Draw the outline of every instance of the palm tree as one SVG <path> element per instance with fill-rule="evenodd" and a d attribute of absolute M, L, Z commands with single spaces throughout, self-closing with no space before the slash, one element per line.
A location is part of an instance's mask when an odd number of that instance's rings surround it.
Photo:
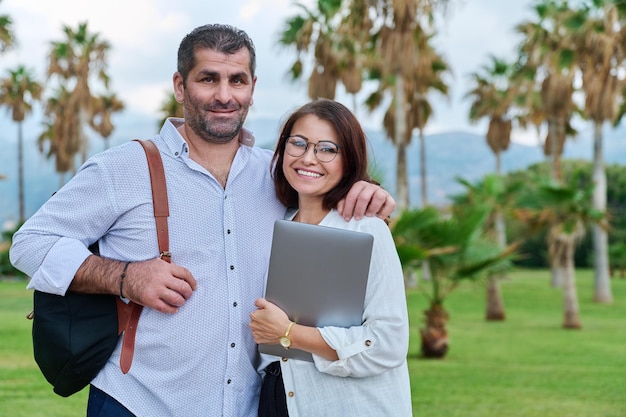
<path fill-rule="evenodd" d="M 159 128 L 164 124 L 167 118 L 171 117 L 175 117 L 184 118 L 183 105 L 177 101 L 174 92 L 169 92 L 166 97 L 162 103 L 159 109 L 160 115 L 161 113 L 161 118 L 159 122 L 158 127 Z"/>
<path fill-rule="evenodd" d="M 390 89 L 392 98 L 390 106 L 386 112 L 383 123 L 389 137 L 392 141 L 396 149 L 396 196 L 399 210 L 407 209 L 410 205 L 410 201 L 408 183 L 406 150 L 411 137 L 411 132 L 407 127 L 407 118 L 408 108 L 406 82 L 418 65 L 418 48 L 414 40 L 418 37 L 414 33 L 423 29 L 418 23 L 422 12 L 420 0 L 409 0 L 400 2 L 386 1 L 379 1 L 380 18 L 384 23 L 379 31 L 376 52 L 380 59 L 378 69 L 380 75 L 379 92 Z M 378 107 L 382 99 L 367 99 L 370 109 Z"/>
<path fill-rule="evenodd" d="M 447 97 L 449 89 L 444 80 L 444 75 L 450 72 L 449 66 L 441 54 L 437 53 L 430 43 L 434 34 L 427 35 L 422 30 L 418 30 L 416 43 L 420 52 L 418 56 L 418 65 L 412 75 L 407 81 L 405 92 L 409 110 L 407 116 L 407 129 L 408 135 L 407 142 L 410 142 L 413 130 L 418 129 L 421 191 L 421 200 L 423 208 L 428 205 L 428 201 L 426 144 L 424 130 L 434 111 L 428 99 L 428 94 L 433 90 Z"/>
<path fill-rule="evenodd" d="M 581 34 L 579 64 L 582 74 L 582 87 L 586 97 L 585 104 L 585 114 L 594 123 L 593 172 L 594 191 L 592 200 L 594 209 L 605 212 L 607 204 L 607 190 L 603 151 L 603 127 L 606 122 L 617 121 L 619 101 L 624 99 L 620 96 L 620 82 L 618 78 L 618 72 L 622 71 L 626 57 L 624 27 L 624 15 L 620 18 L 618 7 L 611 1 L 602 0 L 595 3 L 597 9 L 582 9 L 588 13 L 586 21 L 586 30 Z M 611 303 L 613 299 L 611 291 L 610 280 L 607 231 L 598 225 L 593 225 L 593 235 L 595 282 L 594 300 L 598 302 Z"/>
<path fill-rule="evenodd" d="M 370 111 L 380 107 L 384 102 L 385 96 L 390 95 L 391 99 L 383 120 L 383 124 L 387 135 L 392 141 L 396 149 L 396 198 L 399 210 L 410 207 L 406 157 L 406 150 L 409 145 L 414 129 L 419 128 L 421 141 L 422 197 L 423 203 L 427 205 L 427 198 L 425 160 L 425 151 L 423 140 L 423 130 L 432 110 L 426 98 L 427 92 L 433 89 L 447 95 L 447 87 L 442 79 L 443 74 L 448 71 L 448 65 L 440 54 L 436 53 L 430 42 L 435 33 L 432 24 L 434 8 L 447 2 L 412 0 L 398 2 L 381 0 L 378 4 L 378 18 L 384 23 L 374 36 L 377 60 L 370 62 L 372 75 L 378 82 L 378 89 L 367 98 L 366 103 Z"/>
<path fill-rule="evenodd" d="M 433 112 L 428 96 L 429 91 L 434 90 L 447 97 L 448 87 L 443 80 L 442 76 L 448 69 L 447 63 L 429 47 L 424 47 L 424 53 L 420 53 L 420 67 L 425 64 L 429 66 L 427 74 L 419 70 L 415 71 L 411 79 L 407 80 L 403 94 L 407 112 L 401 114 L 400 118 L 405 124 L 401 130 L 403 137 L 402 141 L 396 132 L 399 128 L 396 101 L 395 95 L 383 118 L 383 124 L 387 137 L 393 141 L 396 149 L 396 194 L 400 203 L 398 208 L 406 208 L 411 205 L 408 190 L 407 148 L 411 143 L 414 129 L 418 129 L 421 194 L 421 202 L 423 207 L 428 206 L 428 185 L 426 144 L 424 130 Z M 383 80 L 379 80 L 378 89 L 367 98 L 366 103 L 371 112 L 381 104 L 386 91 L 392 86 Z"/>
<path fill-rule="evenodd" d="M 465 96 L 473 98 L 468 119 L 474 122 L 483 118 L 489 118 L 489 123 L 486 138 L 488 145 L 496 157 L 495 172 L 497 176 L 501 176 L 501 153 L 507 150 L 509 146 L 512 127 L 510 113 L 519 88 L 512 82 L 513 66 L 501 59 L 491 55 L 491 61 L 489 66 L 483 66 L 482 71 L 470 74 L 475 86 Z M 499 282 L 504 277 L 497 275 L 488 277 L 487 286 L 487 320 L 503 320 L 505 315 Z M 506 247 L 506 233 L 504 219 L 499 205 L 494 205 L 493 224 L 497 241 L 502 247 Z M 489 189 L 496 194 L 489 195 L 490 199 L 495 199 L 498 192 L 503 188 L 492 185 Z M 489 184 L 485 182 L 484 187 L 486 188 Z"/>
<path fill-rule="evenodd" d="M 576 329 L 582 328 L 575 280 L 574 252 L 576 245 L 583 239 L 587 225 L 595 223 L 606 227 L 605 214 L 592 208 L 590 203 L 591 199 L 592 189 L 570 185 L 556 184 L 552 181 L 543 181 L 538 178 L 536 189 L 527 188 L 525 193 L 520 193 L 518 216 L 521 220 L 536 228 L 547 228 L 546 238 L 551 259 L 555 260 L 563 271 L 563 305 L 564 311 L 563 328 Z"/>
<path fill-rule="evenodd" d="M 422 343 L 421 348 L 423 356 L 429 358 L 440 358 L 446 355 L 449 345 L 446 326 L 448 319 L 448 313 L 444 306 L 445 299 L 463 280 L 475 280 L 494 270 L 503 270 L 509 266 L 508 260 L 514 252 L 514 246 L 503 249 L 484 236 L 483 225 L 489 214 L 489 207 L 479 205 L 470 207 L 460 215 L 443 216 L 436 208 L 429 206 L 425 208 L 403 211 L 391 224 L 392 232 L 401 262 L 405 270 L 418 268 L 423 260 L 428 260 L 431 271 L 430 290 L 422 288 L 428 300 L 428 308 L 424 311 L 425 319 L 424 326 L 420 331 Z"/>
<path fill-rule="evenodd" d="M 567 136 L 574 133 L 570 121 L 572 115 L 576 110 L 576 105 L 573 99 L 575 77 L 577 68 L 576 54 L 577 50 L 576 37 L 584 23 L 584 15 L 577 10 L 572 9 L 566 0 L 543 0 L 533 6 L 536 16 L 536 21 L 527 21 L 517 26 L 517 31 L 525 36 L 519 48 L 520 56 L 519 60 L 520 70 L 530 82 L 536 83 L 536 87 L 527 87 L 526 91 L 539 91 L 540 101 L 527 104 L 527 111 L 538 114 L 538 110 L 547 124 L 547 135 L 544 145 L 544 152 L 551 162 L 551 175 L 554 181 L 561 182 L 561 157 Z M 553 286 L 561 285 L 565 272 L 559 259 L 550 258 Z M 539 109 L 528 109 L 532 105 L 538 105 Z M 527 97 L 532 100 L 535 95 L 531 94 Z"/>
<path fill-rule="evenodd" d="M 471 74 L 473 85 L 466 96 L 473 99 L 469 113 L 469 121 L 474 122 L 487 117 L 489 122 L 486 138 L 489 147 L 496 157 L 495 173 L 501 175 L 501 153 L 507 150 L 509 146 L 512 127 L 512 121 L 510 115 L 517 91 L 511 80 L 513 72 L 513 66 L 502 59 L 492 56 L 490 65 L 483 66 L 480 72 L 475 72 Z"/>
<path fill-rule="evenodd" d="M 92 110 L 93 114 L 89 124 L 93 130 L 102 136 L 105 142 L 104 148 L 108 150 L 108 139 L 114 129 L 114 126 L 111 119 L 112 114 L 124 110 L 124 103 L 117 98 L 116 94 L 112 93 L 110 94 L 105 94 L 94 98 Z"/>
<path fill-rule="evenodd" d="M 477 205 L 483 205 L 490 209 L 489 216 L 484 225 L 486 238 L 491 239 L 494 244 L 504 249 L 507 245 L 504 227 L 504 215 L 511 212 L 515 207 L 515 196 L 525 185 L 520 181 L 506 181 L 500 174 L 490 174 L 473 184 L 463 178 L 457 178 L 457 182 L 466 187 L 466 192 L 452 197 L 454 211 L 461 217 L 467 207 L 473 208 Z M 494 271 L 488 275 L 486 282 L 486 321 L 499 321 L 504 320 L 506 316 L 500 286 L 500 282 L 505 278 L 504 271 Z"/>
<path fill-rule="evenodd" d="M 290 69 L 290 73 L 293 80 L 300 79 L 304 73 L 304 65 L 303 60 L 308 56 L 309 50 L 313 48 L 314 61 L 308 84 L 308 96 L 313 99 L 320 97 L 334 99 L 338 82 L 340 78 L 339 69 L 339 59 L 337 49 L 338 42 L 337 38 L 339 22 L 335 18 L 341 10 L 342 0 L 316 0 L 314 8 L 309 8 L 300 2 L 296 4 L 303 10 L 303 15 L 297 15 L 290 18 L 286 21 L 286 25 L 279 38 L 279 44 L 285 47 L 295 47 L 297 55 L 295 60 Z"/>
<path fill-rule="evenodd" d="M 579 12 L 572 10 L 566 0 L 543 0 L 533 6 L 537 20 L 524 22 L 515 29 L 525 37 L 520 46 L 520 62 L 526 74 L 532 74 L 536 83 L 540 86 L 541 108 L 548 125 L 548 132 L 545 144 L 545 152 L 552 161 L 552 175 L 555 180 L 561 180 L 560 159 L 570 124 L 570 120 L 575 108 L 573 97 L 574 89 L 573 84 L 576 71 L 576 56 L 575 33 L 581 28 L 585 18 Z"/>
<path fill-rule="evenodd" d="M 74 105 L 69 91 L 62 85 L 55 93 L 56 94 L 47 99 L 44 116 L 45 116 L 44 124 L 45 128 L 38 138 L 38 145 L 40 152 L 45 153 L 47 158 L 55 158 L 55 169 L 60 175 L 60 180 L 59 187 L 63 185 L 65 173 L 74 170 L 74 157 L 80 151 L 79 135 L 77 131 L 79 127 L 78 116 L 78 112 Z"/>
<path fill-rule="evenodd" d="M 67 139 L 68 143 L 78 143 L 78 150 L 81 154 L 82 162 L 86 160 L 88 139 L 84 127 L 89 124 L 93 116 L 94 97 L 90 88 L 90 81 L 93 75 L 102 82 L 106 89 L 109 85 L 109 77 L 106 71 L 106 54 L 110 48 L 109 43 L 100 39 L 99 34 L 93 34 L 88 31 L 87 23 L 80 23 L 76 31 L 65 25 L 63 31 L 65 35 L 65 40 L 52 42 L 48 72 L 49 79 L 55 77 L 68 94 L 68 110 L 76 113 L 77 119 L 73 115 L 66 121 L 66 114 L 60 114 L 56 116 L 61 118 L 60 123 L 77 123 L 76 129 L 64 129 L 77 137 Z M 74 153 L 72 147 L 70 154 L 72 161 Z M 53 140 L 67 140 L 55 137 Z M 71 169 L 74 167 L 72 162 Z"/>
<path fill-rule="evenodd" d="M 4 52 L 10 48 L 15 44 L 15 38 L 12 26 L 13 22 L 10 16 L 6 15 L 0 15 L 0 54 Z"/>
<path fill-rule="evenodd" d="M 11 112 L 12 120 L 16 122 L 18 126 L 18 185 L 19 219 L 20 224 L 25 220 L 24 189 L 24 168 L 23 145 L 23 122 L 26 116 L 32 112 L 33 101 L 41 99 L 43 89 L 41 84 L 34 80 L 34 75 L 23 66 L 19 66 L 14 70 L 10 70 L 7 78 L 0 80 L 0 106 L 6 106 Z"/>

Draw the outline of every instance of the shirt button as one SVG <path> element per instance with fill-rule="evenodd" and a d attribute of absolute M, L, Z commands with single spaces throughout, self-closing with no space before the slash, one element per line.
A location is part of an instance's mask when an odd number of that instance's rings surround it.
<path fill-rule="evenodd" d="M 227 382 L 227 384 L 230 384 L 231 383 L 231 379 L 228 379 Z"/>
<path fill-rule="evenodd" d="M 370 347 L 372 343 L 371 340 L 366 340 L 365 343 L 365 345 L 369 347 L 369 345 Z"/>
<path fill-rule="evenodd" d="M 231 230 L 229 229 L 227 229 L 227 234 L 230 234 L 231 232 Z"/>
<path fill-rule="evenodd" d="M 231 346 L 233 348 L 237 345 L 235 343 L 231 343 L 230 347 Z"/>
<path fill-rule="evenodd" d="M 287 362 L 288 360 L 288 358 L 284 357 L 283 357 L 280 359 L 284 362 Z"/>
<path fill-rule="evenodd" d="M 230 270 L 234 270 L 235 269 L 234 265 L 231 265 L 230 268 Z"/>
<path fill-rule="evenodd" d="M 237 307 L 238 303 L 237 305 L 237 302 L 233 302 L 233 307 Z"/>
<path fill-rule="evenodd" d="M 289 391 L 288 396 L 290 397 L 294 397 L 295 395 L 296 394 L 292 391 Z"/>

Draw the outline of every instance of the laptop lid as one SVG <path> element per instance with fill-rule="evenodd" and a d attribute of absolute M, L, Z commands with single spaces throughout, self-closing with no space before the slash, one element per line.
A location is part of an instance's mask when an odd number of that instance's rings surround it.
<path fill-rule="evenodd" d="M 367 233 L 283 220 L 276 220 L 274 229 L 268 273 L 265 298 L 282 308 L 292 321 L 305 325 L 317 327 L 331 326 L 348 327 L 362 324 L 363 309 L 373 243 L 373 236 Z M 296 349 L 285 349 L 279 345 L 259 345 L 259 352 L 277 356 L 312 361 L 312 354 Z"/>

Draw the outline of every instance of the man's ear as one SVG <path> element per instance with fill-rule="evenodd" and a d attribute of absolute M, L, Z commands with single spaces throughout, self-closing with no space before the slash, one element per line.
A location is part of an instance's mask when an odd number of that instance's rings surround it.
<path fill-rule="evenodd" d="M 183 103 L 184 99 L 184 85 L 182 76 L 179 72 L 175 72 L 173 76 L 173 88 L 176 100 L 179 103 Z"/>
<path fill-rule="evenodd" d="M 253 80 L 252 86 L 252 90 L 250 102 L 250 106 L 252 106 L 254 103 L 254 93 L 256 85 L 257 77 L 255 76 Z"/>

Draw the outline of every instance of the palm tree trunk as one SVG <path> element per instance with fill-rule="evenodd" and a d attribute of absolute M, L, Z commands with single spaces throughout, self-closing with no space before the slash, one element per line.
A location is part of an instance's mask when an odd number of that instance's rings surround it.
<path fill-rule="evenodd" d="M 485 317 L 487 321 L 505 321 L 505 314 L 503 302 L 500 287 L 500 281 L 503 277 L 494 274 L 488 277 L 486 288 L 486 295 L 487 299 L 486 306 L 486 312 Z"/>
<path fill-rule="evenodd" d="M 19 121 L 18 124 L 18 191 L 19 213 L 19 220 L 20 224 L 24 222 L 25 218 L 24 186 L 24 172 L 23 141 L 23 132 L 22 128 L 23 122 Z"/>
<path fill-rule="evenodd" d="M 551 286 L 555 288 L 562 287 L 565 279 L 565 273 L 562 260 L 563 253 L 563 249 L 560 241 L 554 241 L 548 244 L 550 248 L 551 245 L 555 245 L 553 248 L 554 253 L 549 248 L 549 261 L 551 269 Z"/>
<path fill-rule="evenodd" d="M 395 117 L 395 136 L 394 140 L 397 151 L 397 165 L 396 188 L 398 210 L 401 211 L 408 208 L 410 204 L 409 200 L 408 185 L 408 177 L 406 157 L 406 143 L 405 139 L 406 135 L 406 107 L 404 97 L 404 80 L 399 72 L 396 78 Z"/>
<path fill-rule="evenodd" d="M 397 159 L 396 172 L 396 193 L 398 201 L 398 208 L 400 212 L 408 208 L 408 184 L 407 171 L 406 150 L 406 146 L 404 142 L 396 144 Z M 415 273 L 412 269 L 405 269 L 404 274 L 405 288 L 417 288 L 417 279 Z"/>
<path fill-rule="evenodd" d="M 422 205 L 424 208 L 428 206 L 427 173 L 426 164 L 426 157 L 425 138 L 423 129 L 419 129 L 419 148 L 420 170 L 421 192 Z M 422 262 L 422 279 L 426 280 L 430 280 L 432 278 L 431 273 L 430 266 L 427 259 Z"/>
<path fill-rule="evenodd" d="M 487 288 L 486 316 L 486 320 L 491 321 L 500 321 L 505 320 L 505 312 L 504 305 L 500 289 L 500 282 L 503 278 L 503 275 L 499 274 L 492 274 L 487 281 Z M 496 209 L 494 216 L 494 224 L 499 245 L 502 249 L 506 247 L 506 237 L 504 221 L 500 210 Z"/>
<path fill-rule="evenodd" d="M 426 159 L 425 139 L 423 129 L 419 129 L 419 134 L 420 156 L 419 154 L 420 162 L 420 171 L 421 189 L 421 193 L 422 205 L 424 208 L 428 206 L 427 178 Z"/>
<path fill-rule="evenodd" d="M 399 212 L 409 207 L 408 190 L 407 165 L 406 147 L 405 143 L 401 143 L 396 146 L 397 169 L 396 176 L 396 191 Z"/>
<path fill-rule="evenodd" d="M 594 224 L 592 227 L 593 248 L 594 252 L 594 264 L 595 276 L 594 301 L 602 303 L 612 303 L 613 299 L 611 291 L 609 268 L 608 245 L 608 235 L 606 230 L 599 224 Z M 595 121 L 594 126 L 593 174 L 593 181 L 594 185 L 592 201 L 594 209 L 602 212 L 606 211 L 606 206 L 607 194 L 606 175 L 603 157 L 603 146 L 602 123 Z"/>
<path fill-rule="evenodd" d="M 87 124 L 87 112 L 82 108 L 79 112 L 79 119 L 78 130 L 79 140 L 81 155 L 81 164 L 85 163 L 87 159 L 88 145 L 88 139 L 87 135 L 85 131 L 85 127 Z M 75 168 L 73 174 L 77 173 Z"/>
<path fill-rule="evenodd" d="M 552 179 L 558 182 L 560 179 L 560 169 L 559 165 L 560 163 L 557 150 L 558 146 L 559 123 L 556 119 L 552 118 L 548 122 L 548 133 L 550 142 L 549 143 L 549 153 L 548 158 L 550 163 L 551 169 L 551 175 Z"/>
<path fill-rule="evenodd" d="M 424 310 L 425 320 L 425 327 L 420 331 L 421 335 L 421 347 L 422 355 L 427 358 L 441 358 L 446 355 L 448 348 L 448 340 L 446 326 L 448 319 L 448 314 L 442 305 L 431 304 L 428 310 Z"/>
<path fill-rule="evenodd" d="M 496 162 L 495 169 L 495 173 L 499 176 L 501 176 L 501 152 L 495 152 L 495 158 Z"/>
<path fill-rule="evenodd" d="M 560 160 L 557 149 L 558 147 L 558 141 L 560 125 L 559 121 L 554 118 L 550 118 L 548 125 L 548 133 L 550 136 L 550 150 L 551 176 L 555 182 L 559 183 L 561 178 L 560 169 Z M 552 274 L 552 287 L 560 287 L 564 282 L 566 272 L 563 267 L 563 262 L 561 258 L 561 248 L 556 252 L 560 255 L 556 255 L 554 259 L 550 259 L 551 270 Z M 560 245 L 557 241 L 557 246 Z"/>
<path fill-rule="evenodd" d="M 580 320 L 579 307 L 575 278 L 574 257 L 575 243 L 573 241 L 566 243 L 565 254 L 565 265 L 562 265 L 564 270 L 563 295 L 564 318 L 563 327 L 569 329 L 580 329 L 582 325 Z"/>

